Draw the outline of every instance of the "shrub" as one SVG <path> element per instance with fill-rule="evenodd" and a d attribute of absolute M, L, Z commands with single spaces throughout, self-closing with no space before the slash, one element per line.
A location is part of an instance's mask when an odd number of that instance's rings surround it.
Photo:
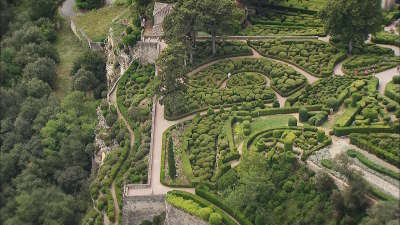
<path fill-rule="evenodd" d="M 392 78 L 394 84 L 400 84 L 400 75 L 397 75 Z"/>
<path fill-rule="evenodd" d="M 395 111 L 397 107 L 396 104 L 397 103 L 391 102 L 390 103 L 386 105 L 387 111 L 391 112 Z"/>
<path fill-rule="evenodd" d="M 288 126 L 297 126 L 297 119 L 292 117 L 290 118 L 289 118 L 288 122 Z"/>
<path fill-rule="evenodd" d="M 211 208 L 207 207 L 203 208 L 202 207 L 199 211 L 199 214 L 202 219 L 208 221 L 210 217 L 210 216 L 212 213 L 213 212 Z"/>
<path fill-rule="evenodd" d="M 173 148 L 173 144 L 172 137 L 170 137 L 168 141 L 168 161 L 169 175 L 171 179 L 175 179 L 176 175 L 176 170 L 174 154 Z"/>
<path fill-rule="evenodd" d="M 350 105 L 352 102 L 352 100 L 350 99 L 346 99 L 344 102 L 345 107 L 351 106 Z"/>
<path fill-rule="evenodd" d="M 355 107 L 358 101 L 361 100 L 361 95 L 358 93 L 354 93 L 352 96 L 352 106 Z"/>
<path fill-rule="evenodd" d="M 276 99 L 273 103 L 273 108 L 279 108 L 280 106 L 279 100 L 278 102 Z"/>
<path fill-rule="evenodd" d="M 209 218 L 209 224 L 212 225 L 221 225 L 222 221 L 222 216 L 220 214 L 216 213 L 212 213 Z"/>
<path fill-rule="evenodd" d="M 299 118 L 300 122 L 306 122 L 308 120 L 309 116 L 308 110 L 305 108 L 303 107 L 299 109 Z"/>

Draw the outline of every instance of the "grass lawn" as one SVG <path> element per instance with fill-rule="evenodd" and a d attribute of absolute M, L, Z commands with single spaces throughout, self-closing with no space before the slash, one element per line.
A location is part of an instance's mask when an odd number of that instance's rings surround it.
<path fill-rule="evenodd" d="M 74 35 L 69 27 L 68 22 L 64 21 L 66 22 L 62 24 L 62 28 L 58 31 L 57 35 L 57 39 L 54 46 L 59 54 L 60 58 L 60 62 L 57 66 L 56 91 L 57 97 L 62 97 L 66 95 L 66 94 L 71 88 L 71 81 L 70 72 L 72 68 L 74 60 L 86 49 L 76 36 Z"/>
<path fill-rule="evenodd" d="M 251 132 L 254 133 L 262 130 L 279 127 L 286 126 L 288 125 L 288 122 L 289 118 L 295 118 L 291 115 L 271 115 L 273 116 L 269 116 L 257 118 L 250 124 L 251 126 Z"/>
<path fill-rule="evenodd" d="M 327 0 L 289 0 L 285 1 L 280 1 L 280 5 L 285 6 L 290 6 L 290 7 L 306 9 L 318 11 L 322 9 L 325 5 L 327 1 Z"/>
<path fill-rule="evenodd" d="M 112 23 L 112 20 L 124 12 L 125 6 L 108 6 L 110 7 L 105 7 L 97 10 L 93 10 L 78 16 L 73 19 L 77 27 L 83 30 L 89 38 L 96 42 L 103 41 L 106 37 L 108 33 L 110 27 Z"/>

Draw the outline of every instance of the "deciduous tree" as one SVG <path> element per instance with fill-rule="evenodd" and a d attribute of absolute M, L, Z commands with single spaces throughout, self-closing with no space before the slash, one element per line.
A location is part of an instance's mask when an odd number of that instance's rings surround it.
<path fill-rule="evenodd" d="M 369 34 L 374 33 L 381 29 L 380 26 L 383 19 L 379 0 L 329 0 L 326 6 L 321 12 L 321 16 L 324 22 L 326 30 L 333 36 L 338 38 L 348 45 L 348 49 L 349 53 L 352 53 L 354 43 L 358 43 L 362 44 L 368 37 Z"/>

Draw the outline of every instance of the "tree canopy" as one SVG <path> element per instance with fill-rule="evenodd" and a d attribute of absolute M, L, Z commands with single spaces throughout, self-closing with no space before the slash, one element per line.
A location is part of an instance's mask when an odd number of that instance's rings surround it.
<path fill-rule="evenodd" d="M 325 24 L 325 27 L 329 34 L 340 39 L 345 43 L 348 43 L 348 49 L 351 54 L 354 43 L 361 44 L 367 39 L 369 34 L 377 32 L 380 28 L 383 18 L 379 0 L 328 0 L 328 1 L 325 7 L 321 12 L 321 16 Z"/>

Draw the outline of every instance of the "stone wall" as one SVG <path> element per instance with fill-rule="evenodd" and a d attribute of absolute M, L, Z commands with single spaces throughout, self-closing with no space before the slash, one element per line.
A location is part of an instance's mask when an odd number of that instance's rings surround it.
<path fill-rule="evenodd" d="M 381 0 L 382 7 L 383 9 L 388 11 L 394 8 L 395 2 L 394 0 Z"/>
<path fill-rule="evenodd" d="M 145 64 L 150 63 L 154 64 L 160 52 L 160 50 L 158 42 L 149 42 L 139 41 L 137 44 L 139 51 L 139 59 L 140 63 Z"/>
<path fill-rule="evenodd" d="M 152 35 L 155 36 L 162 36 L 163 32 L 162 25 L 164 18 L 171 12 L 173 8 L 173 4 L 169 4 L 165 3 L 155 2 L 154 8 L 153 10 L 154 26 L 153 24 Z"/>
<path fill-rule="evenodd" d="M 208 222 L 207 222 L 189 214 L 181 210 L 174 207 L 168 203 L 166 201 L 166 217 L 164 225 L 208 225 Z"/>
<path fill-rule="evenodd" d="M 122 213 L 123 217 L 122 218 L 122 225 L 139 225 L 142 221 L 147 220 L 152 221 L 153 217 L 159 215 L 165 211 L 165 196 L 161 195 L 155 195 L 151 196 L 145 196 L 125 197 L 124 199 Z"/>
<path fill-rule="evenodd" d="M 103 49 L 103 43 L 101 42 L 94 42 L 87 36 L 83 30 L 78 28 L 72 20 L 70 20 L 70 25 L 71 29 L 73 32 L 78 38 L 80 40 L 87 43 L 89 47 L 90 48 L 94 50 L 102 51 Z"/>

